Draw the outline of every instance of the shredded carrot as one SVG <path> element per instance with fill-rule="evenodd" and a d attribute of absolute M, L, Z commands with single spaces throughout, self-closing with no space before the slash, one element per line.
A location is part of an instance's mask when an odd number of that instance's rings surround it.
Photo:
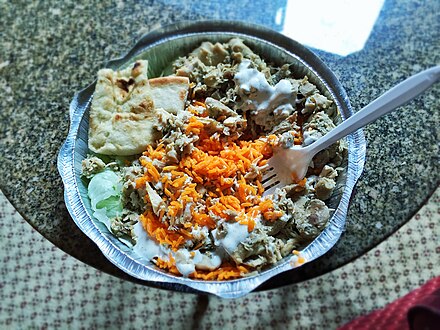
<path fill-rule="evenodd" d="M 218 217 L 231 221 L 235 221 L 247 226 L 248 232 L 252 232 L 257 225 L 256 220 L 261 215 L 261 219 L 272 222 L 280 218 L 284 213 L 275 209 L 272 199 L 263 199 L 264 189 L 260 172 L 251 173 L 258 168 L 266 166 L 273 152 L 273 147 L 279 139 L 275 134 L 254 140 L 241 140 L 237 138 L 221 137 L 209 133 L 209 127 L 205 127 L 205 121 L 201 119 L 207 116 L 206 105 L 202 102 L 194 100 L 188 109 L 192 114 L 185 128 L 185 133 L 189 135 L 197 135 L 198 139 L 190 153 L 182 155 L 178 163 L 166 164 L 166 146 L 161 143 L 155 148 L 149 145 L 139 160 L 144 169 L 144 175 L 135 180 L 136 189 L 144 189 L 147 183 L 154 185 L 165 206 L 161 208 L 157 215 L 150 210 L 140 216 L 142 225 L 150 237 L 176 251 L 192 238 L 191 228 L 206 227 L 211 230 L 216 228 Z M 227 264 L 222 264 L 219 268 L 213 271 L 196 270 L 190 277 L 198 279 L 213 280 L 223 280 L 237 278 L 249 271 L 246 267 Z M 168 260 L 155 259 L 155 265 L 174 274 L 179 274 L 171 253 Z M 305 186 L 305 181 L 300 181 L 298 185 Z M 202 246 L 200 242 L 198 247 L 193 247 L 194 250 Z M 204 111 L 194 107 L 204 107 Z M 150 201 L 147 193 L 145 199 Z M 205 201 L 198 205 L 201 200 Z"/>
<path fill-rule="evenodd" d="M 175 251 L 187 240 L 184 236 L 176 232 L 168 230 L 167 226 L 158 220 L 158 219 L 152 212 L 146 212 L 140 216 L 140 220 L 144 229 L 149 235 L 151 237 L 155 238 L 159 243 L 168 245 Z"/>
<path fill-rule="evenodd" d="M 305 187 L 307 180 L 308 179 L 304 178 L 297 183 L 300 187 Z"/>
<path fill-rule="evenodd" d="M 189 276 L 190 278 L 208 280 L 212 281 L 216 280 L 220 281 L 234 279 L 242 277 L 245 274 L 250 270 L 243 266 L 238 266 L 227 263 L 223 263 L 220 267 L 215 270 L 211 271 L 207 270 L 196 270 L 191 274 Z M 156 266 L 169 272 L 176 275 L 180 275 L 180 273 L 175 265 L 175 261 L 171 254 L 169 256 L 169 260 L 158 258 L 155 261 Z M 192 252 L 192 257 L 196 253 Z"/>
<path fill-rule="evenodd" d="M 196 212 L 192 214 L 194 221 L 198 224 L 202 226 L 206 226 L 210 229 L 214 229 L 216 227 L 216 223 L 215 222 L 210 216 L 206 214 L 201 214 Z"/>
<path fill-rule="evenodd" d="M 296 261 L 294 258 L 293 262 L 293 264 L 291 260 L 291 264 L 293 267 L 297 267 L 305 263 L 306 261 L 306 259 L 301 255 L 299 251 L 295 250 L 293 250 L 292 253 L 293 254 L 296 256 L 298 256 L 297 257 Z"/>
<path fill-rule="evenodd" d="M 226 263 L 224 263 L 217 269 L 213 271 L 209 271 L 197 270 L 189 276 L 192 278 L 207 280 L 217 280 L 221 281 L 224 280 L 228 280 L 242 277 L 244 274 L 250 272 L 247 268 L 243 266 L 237 266 Z"/>
<path fill-rule="evenodd" d="M 171 273 L 176 275 L 180 275 L 180 273 L 177 268 L 175 264 L 175 261 L 172 255 L 170 253 L 169 256 L 169 260 L 167 260 L 167 261 L 160 258 L 157 258 L 155 262 L 156 266 L 162 269 L 166 270 Z"/>
<path fill-rule="evenodd" d="M 178 166 L 172 165 L 168 166 L 165 166 L 163 169 L 163 171 L 170 171 L 177 170 L 178 168 Z"/>
<path fill-rule="evenodd" d="M 144 177 L 137 178 L 135 182 L 136 185 L 135 188 L 138 189 L 145 187 L 146 183 L 147 182 L 149 181 L 147 177 L 146 176 L 142 176 Z"/>

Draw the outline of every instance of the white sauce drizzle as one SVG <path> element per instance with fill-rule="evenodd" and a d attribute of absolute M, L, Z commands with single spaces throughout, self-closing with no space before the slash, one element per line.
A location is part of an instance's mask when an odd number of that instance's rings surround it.
<path fill-rule="evenodd" d="M 186 249 L 180 249 L 174 253 L 174 258 L 176 263 L 176 267 L 181 274 L 186 277 L 193 273 L 196 269 L 207 270 L 215 270 L 221 265 L 222 259 L 216 252 L 211 252 L 210 256 L 203 254 L 198 250 L 194 251 L 193 256 L 192 257 L 191 252 Z"/>
<path fill-rule="evenodd" d="M 222 258 L 219 253 L 215 251 L 211 251 L 210 256 L 203 254 L 198 251 L 196 251 L 196 256 L 194 257 L 194 261 L 197 269 L 206 270 L 214 270 L 218 268 L 221 264 L 222 262 Z"/>
<path fill-rule="evenodd" d="M 174 255 L 175 263 L 178 270 L 184 277 L 188 277 L 189 275 L 195 271 L 195 266 L 194 261 L 191 257 L 191 255 L 189 251 L 185 249 L 179 249 Z"/>
<path fill-rule="evenodd" d="M 204 270 L 215 270 L 222 264 L 222 256 L 217 251 L 212 251 L 209 255 L 203 254 L 199 250 L 195 250 L 192 257 L 191 252 L 186 249 L 180 249 L 175 252 L 163 246 L 150 238 L 142 226 L 143 225 L 139 222 L 132 227 L 137 238 L 137 242 L 133 249 L 134 253 L 145 259 L 152 260 L 155 256 L 167 261 L 169 260 L 169 255 L 171 254 L 175 260 L 176 267 L 181 274 L 185 277 L 187 277 L 197 269 Z"/>
<path fill-rule="evenodd" d="M 133 251 L 140 256 L 145 258 L 149 260 L 153 259 L 155 257 L 162 257 L 166 255 L 160 245 L 156 242 L 151 239 L 150 238 L 140 222 L 137 222 L 133 227 L 134 232 L 137 238 L 137 244 L 133 247 Z"/>
<path fill-rule="evenodd" d="M 295 111 L 296 94 L 291 83 L 286 79 L 280 80 L 275 86 L 271 86 L 267 81 L 264 74 L 255 69 L 249 68 L 250 60 L 243 60 L 239 67 L 234 79 L 239 88 L 239 93 L 243 101 L 242 111 L 251 110 L 251 114 L 256 116 L 255 121 L 259 124 L 264 125 L 268 115 L 273 113 L 275 116 L 285 118 Z"/>
<path fill-rule="evenodd" d="M 247 225 L 243 225 L 238 222 L 232 223 L 226 223 L 226 221 L 223 225 L 227 233 L 226 233 L 225 237 L 218 239 L 214 238 L 215 240 L 215 244 L 224 248 L 227 253 L 232 254 L 239 244 L 245 240 L 249 236 L 248 227 Z M 215 238 L 215 233 L 214 236 Z"/>

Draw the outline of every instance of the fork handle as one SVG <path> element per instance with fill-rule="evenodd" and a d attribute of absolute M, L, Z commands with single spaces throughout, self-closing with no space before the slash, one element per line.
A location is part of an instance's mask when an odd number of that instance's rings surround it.
<path fill-rule="evenodd" d="M 408 78 L 380 96 L 372 102 L 353 115 L 322 137 L 310 145 L 306 147 L 315 153 L 328 147 L 345 136 L 370 123 L 382 116 L 413 99 L 439 80 L 440 78 L 440 66 L 435 66 L 412 76 Z"/>

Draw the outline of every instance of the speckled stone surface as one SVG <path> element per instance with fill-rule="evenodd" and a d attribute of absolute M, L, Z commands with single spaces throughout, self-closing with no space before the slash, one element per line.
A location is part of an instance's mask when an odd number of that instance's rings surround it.
<path fill-rule="evenodd" d="M 108 59 L 119 56 L 129 49 L 141 35 L 159 26 L 183 20 L 218 19 L 242 20 L 267 26 L 277 30 L 274 17 L 278 8 L 286 5 L 286 1 L 275 1 L 264 10 L 254 10 L 266 1 L 244 1 L 240 2 L 212 1 L 207 4 L 171 1 L 133 1 L 104 4 L 99 1 L 69 1 L 13 2 L 0 1 L 0 186 L 3 192 L 29 223 L 54 244 L 71 255 L 99 269 L 124 278 L 129 278 L 106 260 L 95 246 L 76 227 L 70 218 L 64 205 L 62 183 L 56 168 L 56 156 L 68 130 L 68 106 L 74 92 L 80 90 L 94 80 L 96 72 Z M 268 283 L 266 287 L 307 279 L 336 268 L 352 260 L 379 243 L 405 223 L 423 204 L 438 185 L 440 177 L 439 168 L 440 86 L 438 85 L 392 114 L 380 119 L 365 129 L 367 144 L 367 159 L 365 171 L 357 186 L 350 209 L 345 233 L 334 249 L 317 261 L 306 265 L 293 274 L 282 275 Z M 316 50 L 316 52 L 335 73 L 347 91 L 354 109 L 359 109 L 399 81 L 426 68 L 440 63 L 440 3 L 434 0 L 428 1 L 405 0 L 401 1 L 386 1 L 365 46 L 361 51 L 343 57 Z"/>

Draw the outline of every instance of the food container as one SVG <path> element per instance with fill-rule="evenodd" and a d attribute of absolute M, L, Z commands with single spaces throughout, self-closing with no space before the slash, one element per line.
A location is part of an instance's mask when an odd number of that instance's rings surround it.
<path fill-rule="evenodd" d="M 175 276 L 162 271 L 149 261 L 141 259 L 129 248 L 112 235 L 103 224 L 93 218 L 86 184 L 81 178 L 81 163 L 88 153 L 88 132 L 89 108 L 95 87 L 94 83 L 75 95 L 70 105 L 70 130 L 58 156 L 58 169 L 65 187 L 64 194 L 66 206 L 73 220 L 84 233 L 95 242 L 105 256 L 115 265 L 128 274 L 138 279 L 144 280 L 147 285 L 157 286 L 179 291 L 204 292 L 227 298 L 240 297 L 250 292 L 275 275 L 288 271 L 295 272 L 294 268 L 302 266 L 297 261 L 297 256 L 286 257 L 274 266 L 257 274 L 238 279 L 226 281 L 204 281 Z M 239 22 L 212 21 L 206 22 L 179 23 L 156 30 L 142 37 L 137 43 L 125 56 L 108 62 L 106 66 L 113 69 L 123 68 L 138 59 L 149 59 L 149 77 L 154 77 L 170 70 L 170 65 L 177 57 L 186 55 L 204 41 L 214 41 L 225 42 L 233 37 L 239 37 L 257 53 L 267 60 L 279 65 L 286 63 L 292 63 L 299 78 L 307 75 L 310 81 L 315 84 L 324 95 L 330 98 L 336 103 L 340 116 L 339 120 L 343 120 L 353 113 L 346 93 L 330 69 L 312 52 L 300 44 L 284 36 L 266 28 Z M 336 189 L 328 204 L 335 210 L 323 232 L 308 245 L 301 250 L 301 255 L 307 263 L 320 257 L 335 245 L 344 229 L 350 198 L 355 184 L 363 169 L 365 158 L 365 141 L 363 133 L 359 130 L 346 138 L 348 149 L 348 158 L 345 163 L 346 172 L 339 176 Z"/>

